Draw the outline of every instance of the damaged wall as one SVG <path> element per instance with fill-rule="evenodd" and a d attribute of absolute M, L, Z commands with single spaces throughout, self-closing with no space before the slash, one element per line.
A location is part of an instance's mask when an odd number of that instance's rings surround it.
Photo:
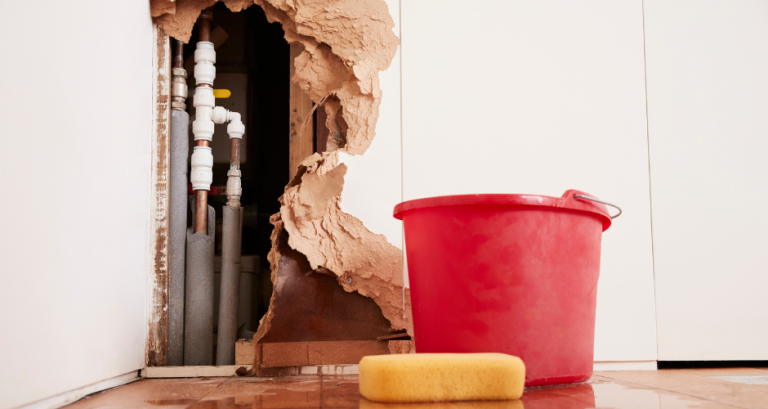
<path fill-rule="evenodd" d="M 295 59 L 296 74 L 293 79 L 316 101 L 328 98 L 328 129 L 344 131 L 344 145 L 337 151 L 311 157 L 304 162 L 298 177 L 291 182 L 281 200 L 281 212 L 272 219 L 289 233 L 288 245 L 306 256 L 313 269 L 324 268 L 337 276 L 340 284 L 348 291 L 356 291 L 375 300 L 394 329 L 412 330 L 407 292 L 402 288 L 402 252 L 400 224 L 390 216 L 393 208 L 400 200 L 399 76 L 388 80 L 389 88 L 399 90 L 387 99 L 385 132 L 377 136 L 377 122 L 382 101 L 379 73 L 387 69 L 395 56 L 399 42 L 393 31 L 394 21 L 390 15 L 399 15 L 399 10 L 392 11 L 387 5 L 397 7 L 397 2 L 376 0 L 321 0 L 302 3 L 278 0 L 223 1 L 234 12 L 255 3 L 264 9 L 268 19 L 283 26 L 288 41 L 303 43 L 305 51 Z M 158 24 L 174 37 L 188 42 L 197 14 L 215 1 L 177 1 L 175 6 L 165 2 L 153 2 L 153 13 Z M 376 155 L 367 161 L 368 154 L 361 156 L 372 144 L 376 135 Z M 344 185 L 347 178 L 354 182 L 351 191 Z M 375 201 L 375 212 L 365 210 Z M 269 313 L 263 322 L 267 327 L 271 317 Z M 357 217 L 356 210 L 364 214 L 364 221 Z M 273 274 L 277 266 L 272 262 Z"/>

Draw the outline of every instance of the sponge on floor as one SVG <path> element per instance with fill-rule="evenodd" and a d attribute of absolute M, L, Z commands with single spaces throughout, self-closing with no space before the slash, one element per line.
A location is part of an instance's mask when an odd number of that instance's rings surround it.
<path fill-rule="evenodd" d="M 359 402 L 359 409 L 525 409 L 523 401 L 519 400 L 487 401 L 462 401 L 442 402 L 426 403 L 422 402 L 402 403 L 386 403 L 372 402 L 362 398 Z"/>
<path fill-rule="evenodd" d="M 525 366 L 521 359 L 508 355 L 496 353 L 483 353 L 479 354 L 414 354 L 366 356 L 359 363 L 359 377 L 360 393 L 368 400 L 382 402 L 417 402 L 440 401 L 498 400 L 519 399 L 523 393 L 525 378 Z"/>

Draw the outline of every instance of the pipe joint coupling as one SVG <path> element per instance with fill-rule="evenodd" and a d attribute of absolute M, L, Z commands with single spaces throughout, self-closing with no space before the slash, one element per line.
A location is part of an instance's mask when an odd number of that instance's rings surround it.
<path fill-rule="evenodd" d="M 197 84 L 207 84 L 212 85 L 216 75 L 216 69 L 214 65 L 216 61 L 216 54 L 213 43 L 209 42 L 198 42 L 197 45 L 194 56 L 195 62 L 194 74 Z"/>
<path fill-rule="evenodd" d="M 228 178 L 226 188 L 226 193 L 228 201 L 227 204 L 230 205 L 235 205 L 239 206 L 240 197 L 242 196 L 241 171 L 239 170 L 229 170 L 227 173 Z"/>
<path fill-rule="evenodd" d="M 192 125 L 192 129 L 194 136 L 194 140 L 204 140 L 211 141 L 214 133 L 214 122 L 209 120 L 200 119 L 196 119 Z"/>
<path fill-rule="evenodd" d="M 215 105 L 215 98 L 213 93 L 213 89 L 208 87 L 196 87 L 195 92 L 193 98 L 193 106 L 197 108 L 198 107 L 206 107 L 213 108 Z"/>
<path fill-rule="evenodd" d="M 186 110 L 186 100 L 188 96 L 188 89 L 186 79 L 187 75 L 185 69 L 181 68 L 172 68 L 172 87 L 171 91 L 172 97 L 172 109 L 181 110 Z"/>
<path fill-rule="evenodd" d="M 193 190 L 210 190 L 213 177 L 212 167 L 213 169 L 213 155 L 210 147 L 195 146 L 191 159 L 191 169 L 190 180 L 193 186 Z"/>
<path fill-rule="evenodd" d="M 194 74 L 197 84 L 206 84 L 213 85 L 213 82 L 216 76 L 216 69 L 214 65 L 209 63 L 197 63 L 194 68 Z"/>
<path fill-rule="evenodd" d="M 205 62 L 209 62 L 212 64 L 216 64 L 216 54 L 213 42 L 203 41 L 199 41 L 196 45 L 196 49 L 194 53 L 194 59 L 195 63 Z"/>
<path fill-rule="evenodd" d="M 212 119 L 215 124 L 223 124 L 227 122 L 228 118 L 229 111 L 225 108 L 219 106 L 215 106 L 213 110 L 212 115 Z"/>

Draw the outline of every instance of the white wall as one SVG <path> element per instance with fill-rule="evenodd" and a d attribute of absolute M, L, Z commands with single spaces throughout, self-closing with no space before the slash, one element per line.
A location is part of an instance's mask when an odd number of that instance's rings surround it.
<path fill-rule="evenodd" d="M 599 285 L 595 360 L 600 361 L 655 361 L 656 347 L 644 78 L 642 1 L 591 0 L 578 2 L 549 0 L 460 2 L 450 1 L 437 3 L 411 0 L 402 2 L 403 191 L 405 200 L 439 195 L 477 193 L 529 193 L 556 196 L 573 187 L 622 206 L 625 212 L 603 236 L 603 255 Z"/>
<path fill-rule="evenodd" d="M 2 229 L 0 245 L 0 407 L 5 408 L 26 404 L 143 368 L 147 322 L 145 315 L 149 246 L 152 27 L 147 2 L 129 0 L 89 2 L 47 2 L 31 9 L 27 2 L 4 2 L 0 20 L 0 88 L 4 97 L 0 102 L 0 117 L 3 152 L 0 171 L 3 176 Z"/>
<path fill-rule="evenodd" d="M 766 124 L 768 99 L 768 2 L 756 0 L 735 2 L 708 0 L 645 0 L 646 24 L 649 122 L 659 349 L 659 360 L 768 360 L 768 346 L 768 215 L 763 208 L 768 199 L 768 128 Z"/>
<path fill-rule="evenodd" d="M 342 210 L 360 219 L 367 228 L 375 233 L 384 235 L 391 244 L 402 249 L 402 222 L 392 217 L 393 207 L 402 201 L 401 178 L 400 82 L 400 54 L 399 49 L 389 68 L 378 75 L 382 92 L 382 100 L 379 110 L 379 119 L 376 125 L 376 135 L 370 147 L 363 155 L 353 156 L 341 153 L 341 161 L 348 166 L 341 202 Z M 399 37 L 399 0 L 385 0 L 396 25 L 393 31 Z"/>

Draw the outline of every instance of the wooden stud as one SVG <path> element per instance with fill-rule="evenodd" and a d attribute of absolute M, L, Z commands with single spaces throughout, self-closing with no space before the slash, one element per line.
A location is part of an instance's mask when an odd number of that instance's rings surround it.
<path fill-rule="evenodd" d="M 262 349 L 261 366 L 265 368 L 322 365 L 332 365 L 357 364 L 364 356 L 373 355 L 386 355 L 390 353 L 387 342 L 373 341 L 315 341 L 311 342 L 260 343 Z"/>
<path fill-rule="evenodd" d="M 145 361 L 148 366 L 166 366 L 168 358 L 168 301 L 169 283 L 168 266 L 169 192 L 170 144 L 170 107 L 171 57 L 169 36 L 155 24 L 154 29 L 154 49 L 153 62 L 155 77 L 153 83 L 153 100 L 154 110 L 152 134 L 152 171 L 151 216 L 151 274 L 149 294 L 149 330 Z"/>
<path fill-rule="evenodd" d="M 235 349 L 235 365 L 252 365 L 254 361 L 255 357 L 255 351 L 252 340 L 241 339 L 236 342 Z"/>
<path fill-rule="evenodd" d="M 320 105 L 316 110 L 317 116 L 317 129 L 315 133 L 316 135 L 316 152 L 322 154 L 327 150 L 327 143 L 330 135 L 330 131 L 326 124 L 327 118 L 327 114 L 324 105 Z"/>
<path fill-rule="evenodd" d="M 299 136 L 299 131 L 302 127 L 303 123 L 311 111 L 313 106 L 311 98 L 298 85 L 291 81 L 290 86 L 290 127 L 289 180 L 292 180 L 296 173 L 298 167 L 301 162 L 314 153 L 314 143 L 313 138 L 314 132 L 312 120 L 310 117 Z M 290 44 L 290 76 L 292 80 L 295 73 L 294 59 L 302 53 L 305 48 L 300 44 Z"/>

